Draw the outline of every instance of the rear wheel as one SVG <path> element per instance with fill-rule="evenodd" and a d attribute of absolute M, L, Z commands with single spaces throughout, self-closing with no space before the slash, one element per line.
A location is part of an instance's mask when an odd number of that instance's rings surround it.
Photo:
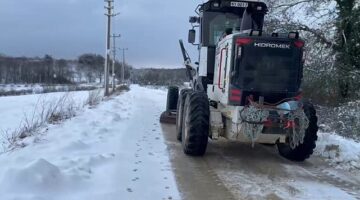
<path fill-rule="evenodd" d="M 193 90 L 191 89 L 185 89 L 181 90 L 178 100 L 177 107 L 176 124 L 176 128 L 177 140 L 181 141 L 182 139 L 182 125 L 184 117 L 183 116 L 184 110 L 184 106 L 187 94 L 191 92 Z"/>
<path fill-rule="evenodd" d="M 183 149 L 185 154 L 195 156 L 201 156 L 205 154 L 206 149 L 208 141 L 209 129 L 209 117 L 210 113 L 209 108 L 209 102 L 206 93 L 196 91 L 198 92 L 191 92 L 187 95 L 184 106 L 184 116 L 182 130 L 183 130 L 182 135 L 182 143 Z"/>
<path fill-rule="evenodd" d="M 291 148 L 289 144 L 277 144 L 277 145 L 280 155 L 290 160 L 295 161 L 303 161 L 307 159 L 313 154 L 313 150 L 314 150 L 316 146 L 316 142 L 318 138 L 317 135 L 318 128 L 317 123 L 318 120 L 316 115 L 316 111 L 314 107 L 311 103 L 306 102 L 305 104 L 304 102 L 304 111 L 306 115 L 309 120 L 309 125 L 307 129 L 306 128 L 305 136 L 303 144 L 301 144 L 294 149 Z"/>

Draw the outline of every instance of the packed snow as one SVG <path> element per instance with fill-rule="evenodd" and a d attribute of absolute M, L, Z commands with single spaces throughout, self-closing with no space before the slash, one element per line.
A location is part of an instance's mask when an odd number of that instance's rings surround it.
<path fill-rule="evenodd" d="M 181 199 L 177 188 L 158 120 L 159 116 L 165 105 L 166 91 L 142 88 L 138 86 L 132 86 L 131 91 L 112 98 L 91 109 L 87 109 L 73 118 L 61 124 L 49 125 L 42 135 L 32 138 L 27 146 L 8 153 L 0 154 L 0 188 L 1 200 L 19 199 L 24 200 L 36 200 L 40 199 L 49 200 L 77 200 L 84 199 L 91 200 L 104 199 L 108 200 L 129 199 Z M 17 100 L 17 102 L 29 101 L 23 107 L 34 105 L 36 100 L 29 99 Z M 10 108 L 21 107 L 13 102 Z M 10 118 L 1 120 L 1 126 Z M 22 108 L 17 108 L 20 117 Z M 6 109 L 10 113 L 14 111 Z M 12 119 L 16 118 L 14 113 Z"/>
<path fill-rule="evenodd" d="M 350 200 L 354 199 L 355 200 L 356 199 L 344 191 L 329 184 L 324 183 L 320 183 L 305 181 L 292 181 L 290 185 L 295 188 L 301 192 L 291 197 L 288 198 L 290 199 L 305 200 L 312 199 L 340 200 L 338 199 L 346 200 Z"/>
<path fill-rule="evenodd" d="M 337 168 L 342 169 L 350 170 L 352 169 L 356 169 L 360 170 L 360 143 L 350 139 L 345 138 L 334 133 L 324 133 L 318 133 L 319 140 L 318 138 L 317 146 L 315 150 L 315 154 L 320 156 L 326 159 L 333 165 Z"/>
<path fill-rule="evenodd" d="M 350 195 L 345 191 L 331 184 L 307 180 L 303 180 L 301 176 L 305 176 L 306 172 L 300 172 L 300 175 L 296 178 L 290 176 L 285 178 L 283 177 L 272 177 L 270 168 L 269 170 L 269 174 L 265 175 L 260 173 L 254 173 L 246 171 L 242 171 L 240 172 L 227 169 L 228 170 L 221 170 L 217 171 L 217 175 L 224 181 L 226 185 L 234 194 L 242 199 L 249 199 L 253 200 L 258 199 L 282 199 L 305 200 L 309 199 L 326 200 L 337 200 L 341 199 L 345 200 L 355 200 L 355 198 Z M 291 166 L 282 165 L 287 167 L 287 172 L 292 173 L 296 170 L 302 171 L 303 169 Z"/>

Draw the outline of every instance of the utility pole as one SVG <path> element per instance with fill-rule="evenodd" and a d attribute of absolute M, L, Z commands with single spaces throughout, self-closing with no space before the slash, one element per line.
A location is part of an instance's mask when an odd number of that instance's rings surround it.
<path fill-rule="evenodd" d="M 120 50 L 124 51 L 123 52 L 123 62 L 121 70 L 121 83 L 124 83 L 125 77 L 124 75 L 125 71 L 125 51 L 130 49 L 126 48 L 121 48 Z"/>
<path fill-rule="evenodd" d="M 117 15 L 113 13 L 114 5 L 113 7 L 114 0 L 104 0 L 104 2 L 107 2 L 107 6 L 103 7 L 107 10 L 107 13 L 104 14 L 108 17 L 107 22 L 106 49 L 106 54 L 104 70 L 104 78 L 105 96 L 109 96 L 109 71 L 110 63 L 111 57 L 110 59 L 111 46 L 110 42 L 111 34 L 111 18 Z"/>
<path fill-rule="evenodd" d="M 115 34 L 112 35 L 113 41 L 113 55 L 112 70 L 112 91 L 115 91 L 115 84 L 116 86 L 115 79 L 115 72 L 116 56 L 116 38 L 120 38 L 122 36 L 119 34 L 117 35 Z"/>

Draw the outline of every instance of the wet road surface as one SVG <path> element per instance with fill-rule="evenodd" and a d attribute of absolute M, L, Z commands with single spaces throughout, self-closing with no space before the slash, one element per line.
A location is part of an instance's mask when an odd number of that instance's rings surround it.
<path fill-rule="evenodd" d="M 257 145 L 253 148 L 248 144 L 237 142 L 232 142 L 225 140 L 213 141 L 209 140 L 207 152 L 204 157 L 190 157 L 183 154 L 181 143 L 176 140 L 175 130 L 175 126 L 163 124 L 162 129 L 168 148 L 172 165 L 176 178 L 177 183 L 183 199 L 188 200 L 194 200 L 205 199 L 207 200 L 232 199 L 330 199 L 338 200 L 353 199 L 360 199 L 360 172 L 349 172 L 335 169 L 320 158 L 315 156 L 304 162 L 292 162 L 285 159 L 278 155 L 277 150 L 274 146 Z"/>

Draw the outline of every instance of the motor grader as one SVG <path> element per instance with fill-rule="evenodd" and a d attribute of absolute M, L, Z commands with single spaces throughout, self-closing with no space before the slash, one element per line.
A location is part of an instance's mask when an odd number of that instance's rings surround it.
<path fill-rule="evenodd" d="M 189 81 L 188 85 L 180 90 L 176 87 L 170 87 L 168 94 L 168 114 L 173 114 L 176 125 L 177 138 L 181 142 L 185 154 L 193 156 L 201 156 L 205 154 L 209 138 L 215 141 L 221 137 L 253 144 L 272 144 L 276 145 L 281 156 L 294 161 L 303 161 L 311 155 L 316 145 L 318 127 L 316 112 L 313 105 L 302 98 L 301 85 L 303 76 L 304 54 L 304 41 L 300 39 L 298 32 L 275 33 L 267 33 L 263 30 L 265 17 L 268 11 L 267 5 L 263 2 L 258 1 L 220 0 L 211 0 L 196 7 L 197 16 L 190 17 L 191 29 L 188 36 L 188 42 L 196 46 L 199 52 L 198 62 L 192 63 L 181 39 L 180 44 Z M 200 33 L 196 40 L 196 29 Z"/>

